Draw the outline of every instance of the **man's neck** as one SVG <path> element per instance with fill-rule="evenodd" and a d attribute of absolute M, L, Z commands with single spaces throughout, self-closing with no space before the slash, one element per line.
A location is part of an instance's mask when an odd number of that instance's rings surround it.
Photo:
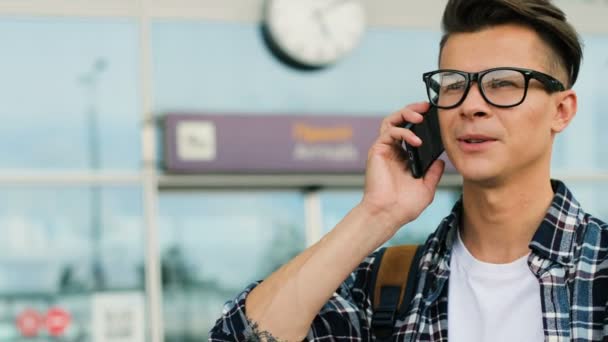
<path fill-rule="evenodd" d="M 489 187 L 465 181 L 463 195 L 463 213 L 460 232 L 463 242 L 472 255 L 479 260 L 490 263 L 509 263 L 529 253 L 528 246 L 534 234 L 545 216 L 553 198 L 553 192 L 548 174 L 536 177 L 521 177 L 516 181 L 511 180 L 502 184 Z"/>

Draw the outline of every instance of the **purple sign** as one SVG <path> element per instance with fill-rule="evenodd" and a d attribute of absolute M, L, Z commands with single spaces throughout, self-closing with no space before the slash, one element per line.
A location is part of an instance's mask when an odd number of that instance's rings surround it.
<path fill-rule="evenodd" d="M 383 117 L 341 116 L 290 116 L 250 115 L 246 116 L 228 115 L 202 115 L 170 114 L 165 117 L 165 147 L 166 167 L 168 171 L 179 173 L 364 173 L 368 150 L 377 137 Z"/>

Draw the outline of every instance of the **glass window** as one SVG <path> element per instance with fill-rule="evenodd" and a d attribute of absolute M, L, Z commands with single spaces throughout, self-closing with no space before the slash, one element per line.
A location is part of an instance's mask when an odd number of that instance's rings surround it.
<path fill-rule="evenodd" d="M 608 206 L 606 206 L 606 194 L 608 194 L 608 182 L 604 181 L 602 182 L 598 181 L 582 183 L 584 182 L 565 181 L 565 183 L 581 206 L 584 211 L 607 223 L 608 221 Z"/>
<path fill-rule="evenodd" d="M 387 242 L 386 246 L 402 244 L 421 244 L 425 242 L 429 234 L 435 230 L 443 218 L 449 215 L 454 204 L 459 197 L 461 191 L 457 189 L 443 188 L 439 188 L 435 196 L 434 200 L 416 220 L 411 222 L 403 227 L 396 233 L 394 237 Z M 362 197 L 363 193 L 355 190 L 349 191 L 343 190 L 341 191 L 323 191 L 321 194 L 321 204 L 323 220 L 323 235 L 328 232 L 355 206 L 359 203 Z"/>
<path fill-rule="evenodd" d="M 2 18 L 0 22 L 0 48 L 2 55 L 0 66 L 0 93 L 3 97 L 0 112 L 3 122 L 0 126 L 0 166 L 4 169 L 122 169 L 137 170 L 140 165 L 140 149 L 138 89 L 138 53 L 137 26 L 135 20 L 111 19 L 24 18 L 19 19 Z"/>
<path fill-rule="evenodd" d="M 139 188 L 125 187 L 113 188 L 92 186 L 67 188 L 52 187 L 36 188 L 7 187 L 0 189 L 0 263 L 0 336 L 11 336 L 3 340 L 18 341 L 22 334 L 18 331 L 15 323 L 24 312 L 30 309 L 40 315 L 48 314 L 49 309 L 58 308 L 70 315 L 70 323 L 60 336 L 66 341 L 77 341 L 90 340 L 92 326 L 91 315 L 92 307 L 91 301 L 95 293 L 104 292 L 128 291 L 144 294 L 144 256 L 141 192 Z M 51 332 L 41 328 L 37 335 L 47 341 Z"/>
<path fill-rule="evenodd" d="M 372 114 L 383 116 L 408 103 L 420 101 L 426 98 L 421 73 L 436 68 L 437 45 L 440 37 L 439 32 L 380 29 L 371 29 L 366 32 L 360 45 L 348 57 L 329 68 L 315 72 L 302 72 L 285 67 L 273 57 L 263 43 L 258 24 L 240 24 L 221 22 L 185 22 L 156 20 L 152 26 L 153 72 L 154 78 L 155 112 L 161 115 L 171 111 L 218 111 L 224 113 L 323 113 Z M 417 53 L 410 52 L 411 46 L 417 46 Z"/>
<path fill-rule="evenodd" d="M 160 235 L 165 337 L 167 341 L 206 341 L 208 331 L 220 315 L 224 303 L 239 293 L 247 284 L 264 278 L 285 262 L 293 258 L 305 248 L 303 196 L 299 193 L 285 192 L 205 192 L 192 193 L 186 192 L 162 193 L 160 200 Z"/>
<path fill-rule="evenodd" d="M 553 168 L 557 171 L 581 172 L 585 173 L 594 172 L 606 172 L 608 168 L 608 153 L 604 150 L 608 143 L 608 134 L 605 133 L 608 126 L 608 103 L 605 98 L 607 89 L 605 84 L 608 77 L 608 37 L 596 35 L 584 35 L 584 56 L 578 80 L 574 87 L 578 97 L 578 111 L 577 115 L 566 130 L 557 136 L 553 156 Z"/>

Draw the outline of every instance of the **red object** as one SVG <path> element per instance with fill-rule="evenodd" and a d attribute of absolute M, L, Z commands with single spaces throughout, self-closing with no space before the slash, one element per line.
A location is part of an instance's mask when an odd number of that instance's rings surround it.
<path fill-rule="evenodd" d="M 45 323 L 49 333 L 53 336 L 59 336 L 65 331 L 69 324 L 71 319 L 69 313 L 62 309 L 58 308 L 50 308 L 47 313 Z"/>
<path fill-rule="evenodd" d="M 16 325 L 23 337 L 33 337 L 37 336 L 43 322 L 43 318 L 41 314 L 34 310 L 30 309 L 26 309 L 17 316 L 16 321 Z"/>

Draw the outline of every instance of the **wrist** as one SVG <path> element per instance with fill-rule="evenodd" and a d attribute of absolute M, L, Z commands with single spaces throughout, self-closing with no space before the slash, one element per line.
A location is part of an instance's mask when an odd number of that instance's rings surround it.
<path fill-rule="evenodd" d="M 357 222 L 357 224 L 350 224 L 346 226 L 354 230 L 355 234 L 359 237 L 362 245 L 367 245 L 367 252 L 372 252 L 391 238 L 399 229 L 404 224 L 397 220 L 386 210 L 380 210 L 376 207 L 370 206 L 364 203 L 360 203 L 349 213 L 345 219 Z"/>
<path fill-rule="evenodd" d="M 404 216 L 405 211 L 404 208 L 397 203 L 390 205 L 379 206 L 363 199 L 356 207 L 373 222 L 378 222 L 383 223 L 383 226 L 392 227 L 395 231 L 404 225 L 414 220 L 408 216 Z"/>

